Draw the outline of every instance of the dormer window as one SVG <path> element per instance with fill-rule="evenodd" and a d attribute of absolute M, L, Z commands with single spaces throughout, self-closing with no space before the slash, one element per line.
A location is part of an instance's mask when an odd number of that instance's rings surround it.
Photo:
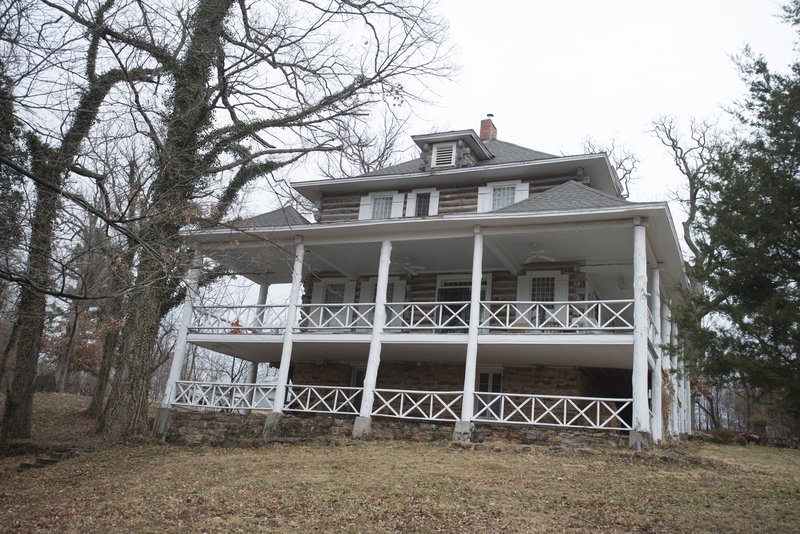
<path fill-rule="evenodd" d="M 440 143 L 432 145 L 431 166 L 432 168 L 454 166 L 456 162 L 456 142 L 449 142 L 447 143 Z"/>

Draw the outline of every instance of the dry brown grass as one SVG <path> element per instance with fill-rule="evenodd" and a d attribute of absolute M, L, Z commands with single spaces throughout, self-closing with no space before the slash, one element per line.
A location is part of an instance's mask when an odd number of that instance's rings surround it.
<path fill-rule="evenodd" d="M 185 530 L 222 531 L 466 532 L 587 531 L 797 531 L 800 527 L 800 451 L 759 447 L 693 445 L 680 451 L 658 450 L 641 455 L 619 450 L 554 450 L 537 446 L 525 451 L 519 445 L 499 444 L 500 451 L 469 451 L 431 445 L 402 443 L 372 443 L 356 446 L 338 447 L 277 445 L 255 450 L 245 450 L 156 446 L 126 446 L 104 449 L 32 472 L 0 472 L 0 531 L 170 531 Z"/>

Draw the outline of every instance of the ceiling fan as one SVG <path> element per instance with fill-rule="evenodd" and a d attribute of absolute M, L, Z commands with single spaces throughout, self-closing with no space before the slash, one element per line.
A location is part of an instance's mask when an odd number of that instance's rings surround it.
<path fill-rule="evenodd" d="M 553 257 L 544 254 L 544 248 L 538 248 L 536 243 L 532 243 L 530 249 L 528 258 L 523 263 L 533 263 L 539 261 L 554 262 L 557 260 Z"/>
<path fill-rule="evenodd" d="M 402 264 L 401 268 L 411 277 L 417 276 L 420 272 L 426 269 L 426 267 L 421 265 L 413 265 L 410 257 L 406 255 L 405 260 L 406 261 Z"/>

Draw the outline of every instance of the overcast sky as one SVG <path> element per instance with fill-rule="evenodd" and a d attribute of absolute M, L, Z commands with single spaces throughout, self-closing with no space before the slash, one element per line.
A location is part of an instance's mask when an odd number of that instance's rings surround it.
<path fill-rule="evenodd" d="M 791 28 L 779 20 L 780 4 L 769 0 L 580 1 L 576 0 L 475 2 L 460 0 L 440 0 L 440 8 L 450 25 L 450 33 L 460 71 L 455 80 L 433 84 L 435 105 L 417 106 L 407 133 L 412 134 L 453 129 L 476 129 L 487 113 L 493 113 L 500 139 L 553 154 L 582 153 L 583 139 L 590 137 L 603 144 L 613 139 L 638 155 L 640 180 L 631 187 L 631 200 L 664 200 L 681 182 L 663 148 L 648 131 L 654 118 L 671 114 L 680 119 L 721 117 L 722 107 L 743 96 L 745 87 L 732 60 L 748 43 L 754 51 L 764 54 L 774 67 L 783 69 L 793 58 L 795 35 Z"/>

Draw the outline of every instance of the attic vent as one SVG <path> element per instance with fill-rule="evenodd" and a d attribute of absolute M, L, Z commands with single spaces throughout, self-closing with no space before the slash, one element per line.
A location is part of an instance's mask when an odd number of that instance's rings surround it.
<path fill-rule="evenodd" d="M 431 167 L 436 167 L 453 166 L 455 163 L 456 147 L 456 143 L 443 143 L 433 145 L 432 154 L 432 162 Z"/>

